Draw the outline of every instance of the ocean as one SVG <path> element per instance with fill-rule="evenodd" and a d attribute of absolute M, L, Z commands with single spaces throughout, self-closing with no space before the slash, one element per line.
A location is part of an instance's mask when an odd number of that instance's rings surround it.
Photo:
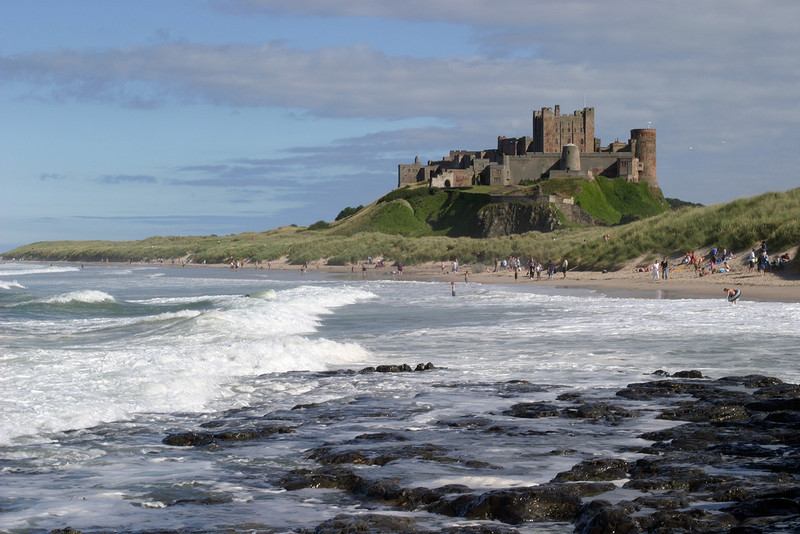
<path fill-rule="evenodd" d="M 433 488 L 460 483 L 474 491 L 540 485 L 584 459 L 602 457 L 637 459 L 641 433 L 676 425 L 647 414 L 609 424 L 530 418 L 521 432 L 479 432 L 475 429 L 524 424 L 506 412 L 517 402 L 555 402 L 570 395 L 603 399 L 627 384 L 655 380 L 654 371 L 699 370 L 706 378 L 759 374 L 799 383 L 800 304 L 742 301 L 734 308 L 722 298 L 662 298 L 657 291 L 626 296 L 524 283 L 509 285 L 464 284 L 458 277 L 454 298 L 449 283 L 400 280 L 387 275 L 326 275 L 316 272 L 192 267 L 0 263 L 0 532 L 44 532 L 69 526 L 87 532 L 183 531 L 298 532 L 341 514 L 381 513 L 411 517 L 432 531 L 475 522 L 418 510 L 398 510 L 335 488 L 287 489 L 286 478 L 317 467 L 321 448 L 363 442 L 365 448 L 384 447 L 396 456 L 382 464 L 348 464 L 364 476 L 391 480 L 406 488 Z M 289 430 L 249 439 L 190 446 L 167 445 L 164 439 L 177 433 L 280 428 Z M 571 523 L 552 522 L 517 525 L 518 532 L 573 532 Z M 430 363 L 434 369 L 408 372 L 360 372 L 372 366 Z"/>

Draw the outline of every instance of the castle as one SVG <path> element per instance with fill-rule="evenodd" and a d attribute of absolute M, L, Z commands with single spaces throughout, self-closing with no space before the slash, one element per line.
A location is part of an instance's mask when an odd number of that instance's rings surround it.
<path fill-rule="evenodd" d="M 630 182 L 647 182 L 651 188 L 659 188 L 656 173 L 656 129 L 633 129 L 627 143 L 616 141 L 603 148 L 600 139 L 594 137 L 594 108 L 585 108 L 570 115 L 561 115 L 557 104 L 554 111 L 549 106 L 533 112 L 533 136 L 516 138 L 498 137 L 497 148 L 480 151 L 450 151 L 450 155 L 439 161 L 430 161 L 425 166 L 416 158 L 414 164 L 400 164 L 398 170 L 398 187 L 427 181 L 431 187 L 466 187 L 476 185 L 516 185 L 525 180 L 533 181 L 542 178 L 577 177 L 592 180 L 597 174 L 612 178 L 621 177 Z"/>

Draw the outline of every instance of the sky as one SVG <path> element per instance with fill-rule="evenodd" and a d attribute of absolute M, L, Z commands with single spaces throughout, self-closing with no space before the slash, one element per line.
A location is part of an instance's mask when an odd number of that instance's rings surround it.
<path fill-rule="evenodd" d="M 708 205 L 800 186 L 796 155 L 800 142 L 800 6 L 796 0 L 556 1 L 520 0 L 135 0 L 0 0 L 0 253 L 31 242 L 58 240 L 135 240 L 157 235 L 224 235 L 333 220 L 344 207 L 368 204 L 397 187 L 398 164 L 441 159 L 452 150 L 495 149 L 498 137 L 532 136 L 532 110 L 559 105 L 563 114 L 588 106 L 595 108 L 595 134 L 604 144 L 629 138 L 631 129 L 652 127 L 657 130 L 658 180 L 665 196 Z"/>

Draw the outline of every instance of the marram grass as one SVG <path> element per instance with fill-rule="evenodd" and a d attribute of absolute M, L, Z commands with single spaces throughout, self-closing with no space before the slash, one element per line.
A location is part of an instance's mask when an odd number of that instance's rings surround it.
<path fill-rule="evenodd" d="M 727 203 L 703 207 L 688 207 L 623 225 L 566 229 L 543 233 L 537 232 L 487 239 L 433 235 L 414 236 L 414 230 L 424 231 L 406 199 L 393 199 L 368 206 L 352 216 L 331 224 L 328 229 L 310 230 L 300 227 L 283 227 L 264 232 L 217 236 L 156 236 L 138 241 L 63 241 L 33 243 L 4 253 L 6 259 L 54 261 L 127 261 L 189 259 L 196 263 L 218 263 L 238 259 L 264 261 L 287 257 L 293 265 L 321 260 L 340 265 L 355 263 L 370 256 L 408 265 L 429 262 L 449 261 L 456 258 L 463 262 L 492 265 L 495 260 L 515 256 L 525 259 L 532 257 L 544 262 L 567 257 L 572 265 L 584 270 L 617 270 L 636 259 L 679 255 L 689 251 L 704 253 L 711 247 L 724 247 L 734 251 L 747 251 L 765 239 L 772 253 L 792 249 L 800 245 L 800 188 L 781 193 L 768 193 Z M 387 219 L 406 235 L 377 230 L 378 222 Z"/>

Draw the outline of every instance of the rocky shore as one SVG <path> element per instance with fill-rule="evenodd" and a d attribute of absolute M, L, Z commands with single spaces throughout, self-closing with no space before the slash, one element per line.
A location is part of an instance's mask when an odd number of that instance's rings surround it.
<path fill-rule="evenodd" d="M 435 424 L 490 447 L 527 443 L 533 448 L 543 436 L 555 432 L 553 423 L 593 430 L 597 436 L 626 432 L 626 421 L 648 416 L 663 423 L 663 428 L 630 437 L 630 445 L 614 454 L 584 454 L 584 458 L 541 485 L 515 486 L 485 490 L 458 484 L 429 487 L 407 486 L 391 467 L 410 462 L 432 465 L 453 465 L 466 470 L 499 471 L 503 468 L 486 461 L 481 447 L 448 447 L 419 440 L 412 429 L 378 430 L 299 451 L 309 461 L 309 468 L 264 474 L 270 485 L 288 492 L 339 492 L 343 503 L 351 503 L 361 510 L 337 515 L 312 528 L 296 529 L 301 534 L 389 533 L 440 532 L 468 534 L 531 532 L 530 525 L 585 534 L 649 532 L 668 533 L 767 533 L 800 531 L 800 386 L 757 374 L 709 379 L 696 370 L 669 374 L 656 370 L 651 379 L 599 396 L 571 390 L 547 402 L 517 401 L 526 393 L 552 390 L 552 386 L 521 381 L 487 384 L 509 399 L 508 408 L 501 413 L 462 414 Z M 319 420 L 372 417 L 408 417 L 387 405 L 384 414 L 357 401 L 349 405 L 330 403 L 295 406 L 291 411 L 250 418 L 232 417 L 204 425 L 200 431 L 168 435 L 163 442 L 169 446 L 199 448 L 215 453 L 297 432 Z M 390 373 L 447 373 L 431 364 L 385 366 L 327 373 L 344 379 L 357 374 Z M 565 448 L 548 451 L 554 459 L 576 454 L 565 435 Z"/>

